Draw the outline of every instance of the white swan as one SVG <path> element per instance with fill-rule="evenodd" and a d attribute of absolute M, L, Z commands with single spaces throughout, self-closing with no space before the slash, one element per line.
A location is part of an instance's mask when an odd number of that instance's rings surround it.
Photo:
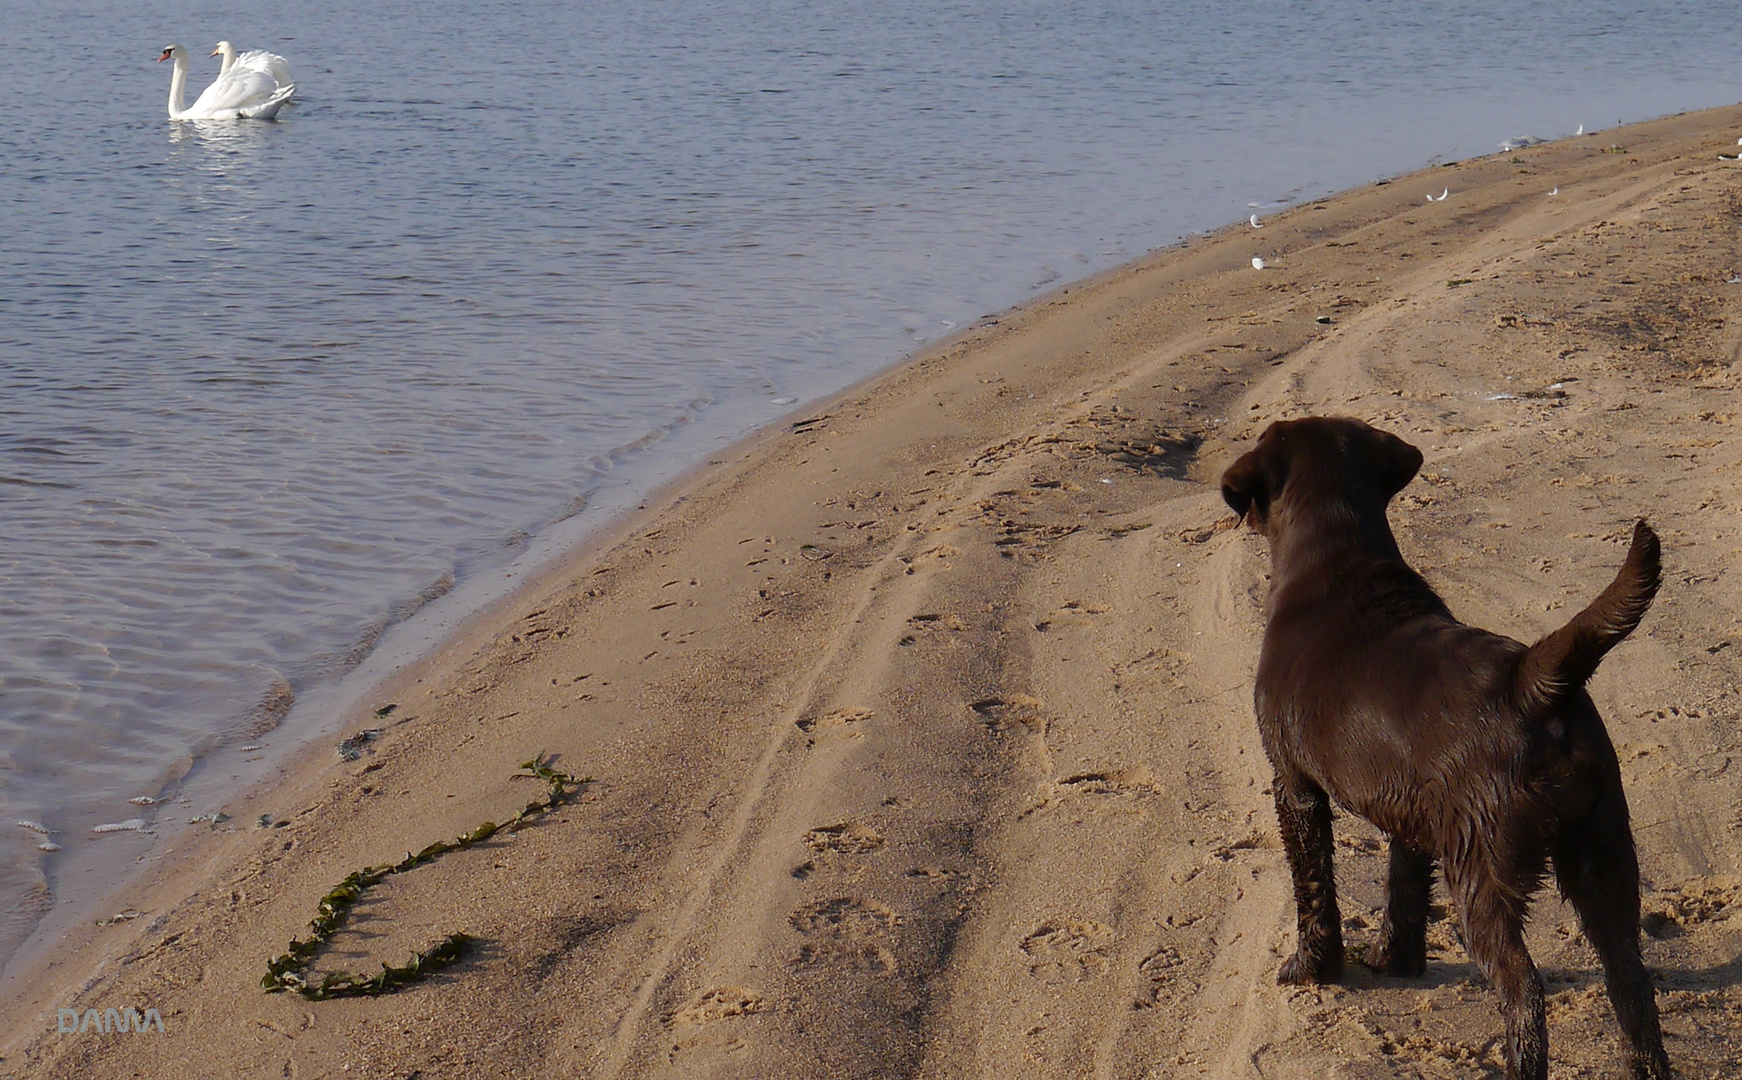
<path fill-rule="evenodd" d="M 210 55 L 222 57 L 220 75 L 227 73 L 235 66 L 264 71 L 271 76 L 279 86 L 288 86 L 293 84 L 287 61 L 281 56 L 262 50 L 255 50 L 239 53 L 230 41 L 219 41 Z"/>
<path fill-rule="evenodd" d="M 294 85 L 279 86 L 270 74 L 261 70 L 236 68 L 221 74 L 200 95 L 191 107 L 183 107 L 184 90 L 189 60 L 187 51 L 177 43 L 164 48 L 158 60 L 173 59 L 173 70 L 168 103 L 168 116 L 173 120 L 272 119 L 294 91 Z"/>

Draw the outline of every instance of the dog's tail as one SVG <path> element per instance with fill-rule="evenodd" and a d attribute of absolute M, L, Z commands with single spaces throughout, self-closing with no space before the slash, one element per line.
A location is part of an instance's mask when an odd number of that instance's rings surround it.
<path fill-rule="evenodd" d="M 1643 520 L 1636 524 L 1630 549 L 1615 579 L 1603 593 L 1563 627 L 1541 639 L 1525 653 L 1517 670 L 1515 685 L 1521 703 L 1531 714 L 1550 707 L 1582 688 L 1607 652 L 1622 640 L 1639 624 L 1660 585 L 1660 546 L 1658 536 Z"/>

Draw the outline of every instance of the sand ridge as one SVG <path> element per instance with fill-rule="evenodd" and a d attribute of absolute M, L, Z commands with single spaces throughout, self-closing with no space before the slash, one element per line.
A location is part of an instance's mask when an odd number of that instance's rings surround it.
<path fill-rule="evenodd" d="M 178 904 L 157 893 L 151 920 L 103 928 L 21 1011 L 0 1075 L 60 1077 L 1468 1077 L 1497 1074 L 1500 1026 L 1491 996 L 1443 918 L 1430 927 L 1430 971 L 1420 980 L 1381 980 L 1358 967 L 1332 988 L 1278 988 L 1273 973 L 1292 942 L 1292 909 L 1249 701 L 1267 563 L 1261 540 L 1236 527 L 1214 485 L 1221 468 L 1271 420 L 1317 412 L 1355 414 L 1417 443 L 1427 462 L 1391 515 L 1405 553 L 1465 620 L 1527 640 L 1561 624 L 1611 579 L 1633 517 L 1648 515 L 1664 537 L 1666 581 L 1652 613 L 1591 684 L 1621 754 L 1647 886 L 1647 960 L 1659 979 L 1668 1051 L 1684 1077 L 1728 1076 L 1742 1056 L 1742 993 L 1737 966 L 1739 675 L 1737 362 L 1742 351 L 1742 168 L 1716 157 L 1742 126 L 1736 107 L 1493 156 L 1357 190 L 1176 248 L 982 322 L 941 347 L 731 451 L 597 557 L 578 562 L 518 605 L 479 649 L 409 687 L 367 753 L 272 794 L 285 827 L 234 832 Z M 481 940 L 471 957 L 428 983 L 383 999 L 311 1003 L 257 991 L 263 961 L 304 929 L 316 899 L 346 873 L 509 814 L 532 794 L 513 769 L 541 750 L 597 782 L 547 822 L 390 880 L 322 962 L 362 970 L 462 929 Z M 1598 967 L 1553 893 L 1540 897 L 1529 940 L 1549 986 L 1555 1076 L 1605 1075 L 1618 1053 Z M 1346 815 L 1336 825 L 1347 940 L 1358 955 L 1377 923 L 1384 839 Z M 53 1008 L 157 1007 L 164 1036 L 57 1036 Z"/>

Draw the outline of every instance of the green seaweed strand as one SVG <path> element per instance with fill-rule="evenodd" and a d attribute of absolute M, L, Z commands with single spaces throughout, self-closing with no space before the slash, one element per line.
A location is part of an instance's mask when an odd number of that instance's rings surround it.
<path fill-rule="evenodd" d="M 521 765 L 518 775 L 543 780 L 548 786 L 546 797 L 530 802 L 502 825 L 487 821 L 452 841 L 438 841 L 392 865 L 372 866 L 350 873 L 317 903 L 317 916 L 310 922 L 310 936 L 303 940 L 293 939 L 285 953 L 268 961 L 261 985 L 267 993 L 290 990 L 311 1001 L 353 996 L 375 996 L 389 993 L 424 979 L 461 958 L 474 939 L 465 933 L 453 933 L 426 951 L 414 952 L 408 964 L 398 967 L 382 962 L 382 972 L 373 976 L 344 973 L 325 974 L 318 983 L 310 983 L 305 972 L 333 936 L 343 927 L 354 904 L 371 888 L 389 875 L 406 872 L 452 851 L 466 849 L 503 832 L 513 832 L 569 800 L 591 777 L 578 778 L 550 767 L 543 754 Z"/>

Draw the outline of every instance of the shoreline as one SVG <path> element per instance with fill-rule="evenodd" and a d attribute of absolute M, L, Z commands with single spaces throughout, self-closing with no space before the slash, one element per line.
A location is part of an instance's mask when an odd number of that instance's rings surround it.
<path fill-rule="evenodd" d="M 179 814 L 193 808 L 231 811 L 229 833 L 245 827 L 247 817 L 279 790 L 301 786 L 331 766 L 330 748 L 344 732 L 367 730 L 373 708 L 368 701 L 393 698 L 480 647 L 498 628 L 503 612 L 550 588 L 572 568 L 597 558 L 648 519 L 685 500 L 685 492 L 724 465 L 724 458 L 778 435 L 797 417 L 830 404 L 921 358 L 942 350 L 999 316 L 990 315 L 941 336 L 905 356 L 838 389 L 792 406 L 780 418 L 723 435 L 696 429 L 683 466 L 671 469 L 649 461 L 618 482 L 608 498 L 591 498 L 582 509 L 543 528 L 508 564 L 480 569 L 385 626 L 364 658 L 336 679 L 307 688 L 270 730 L 252 741 L 268 744 L 252 757 L 225 763 L 220 755 L 237 755 L 237 748 L 223 743 L 194 757 L 192 766 L 174 782 L 175 795 L 160 804 L 172 815 L 151 825 L 152 844 L 136 856 L 134 868 L 111 872 L 92 897 L 64 898 L 0 967 L 0 998 L 62 964 L 91 937 L 91 922 L 113 906 L 116 919 L 137 905 L 108 902 L 130 894 L 174 896 L 178 886 L 165 883 L 191 866 L 223 858 L 230 848 Z M 1017 311 L 1125 269 L 1121 265 L 1030 297 L 1006 311 Z M 63 876 L 103 869 L 106 852 L 92 851 L 61 869 Z"/>
<path fill-rule="evenodd" d="M 678 455 L 692 464 L 673 470 L 644 460 L 613 498 L 592 499 L 575 514 L 552 522 L 531 537 L 525 549 L 505 565 L 479 567 L 431 599 L 405 598 L 395 610 L 411 609 L 410 615 L 390 616 L 359 664 L 334 678 L 299 690 L 291 707 L 263 736 L 246 740 L 267 745 L 250 759 L 237 757 L 237 739 L 209 736 L 216 744 L 183 758 L 191 764 L 170 763 L 161 770 L 167 782 L 140 792 L 155 797 L 175 792 L 164 804 L 166 812 L 198 795 L 197 806 L 181 806 L 190 812 L 219 810 L 279 775 L 309 747 L 334 735 L 337 715 L 351 710 L 374 682 L 438 649 L 454 628 L 499 605 L 575 551 L 588 548 L 592 532 L 609 532 L 632 505 L 660 498 L 702 467 L 710 454 L 780 426 L 781 418 L 760 426 L 747 420 L 759 403 L 741 402 L 724 426 L 728 434 L 702 434 L 699 414 L 680 416 L 664 430 L 667 439 L 689 427 L 698 433 Z M 99 913 L 103 902 L 124 890 L 138 872 L 107 870 L 117 859 L 158 862 L 166 853 L 160 843 L 130 837 L 95 849 L 57 854 L 50 875 L 61 883 L 49 897 L 49 912 L 40 923 L 51 932 Z M 1062 289 L 1083 288 L 1104 276 L 1226 231 L 1240 231 L 1237 224 L 1189 235 L 1128 262 L 1029 296 L 1008 308 L 1012 312 L 1049 299 Z M 921 345 L 909 353 L 842 387 L 809 399 L 821 405 L 922 356 L 935 352 L 998 314 L 984 316 Z M 42 951 L 41 930 L 33 930 L 14 953 L 0 956 L 0 993 Z M 274 686 L 237 719 L 269 717 L 282 693 Z M 1336 196 L 1335 192 L 1268 205 L 1259 212 L 1265 216 Z M 84 875 L 97 875 L 94 892 L 78 897 L 65 897 L 66 884 Z M 180 817 L 167 823 L 153 821 L 147 835 L 186 834 Z M 595 468 L 596 491 L 612 491 L 613 473 Z M 627 450 L 622 447 L 593 459 L 616 462 Z M 1444 167 L 1437 154 L 1415 173 Z M 136 849 L 120 852 L 120 844 L 131 841 Z M 304 729 L 289 740 L 284 735 L 293 728 Z M 634 447 L 659 433 L 651 432 Z"/>
<path fill-rule="evenodd" d="M 793 1033 L 857 1008 L 870 1018 L 829 1067 L 846 1076 L 879 1059 L 966 1063 L 994 1050 L 972 1033 L 996 1028 L 970 987 L 1001 960 L 997 910 L 1035 912 L 1036 934 L 1009 945 L 1056 991 L 1145 970 L 1126 950 L 1147 932 L 1079 912 L 1054 887 L 1021 872 L 1024 820 L 1051 821 L 1049 806 L 1160 828 L 1175 756 L 1224 774 L 1249 769 L 1255 744 L 1240 694 L 1171 707 L 1224 724 L 1231 748 L 1206 759 L 1189 739 L 1145 759 L 1129 731 L 1103 761 L 1063 765 L 1119 707 L 1056 678 L 1055 643 L 1120 607 L 1109 598 L 1036 607 L 1034 574 L 1104 590 L 1096 558 L 1158 571 L 1176 553 L 1225 578 L 1191 635 L 1216 634 L 1228 656 L 1125 664 L 1153 705 L 1170 703 L 1171 680 L 1210 690 L 1241 687 L 1251 639 L 1249 581 L 1261 563 L 1227 530 L 1207 479 L 1253 424 L 1304 408 L 1371 410 L 1361 345 L 1387 340 L 1381 293 L 1454 336 L 1573 333 L 1516 311 L 1466 325 L 1446 298 L 1482 292 L 1489 278 L 1428 270 L 1466 259 L 1503 267 L 1537 235 L 1561 236 L 1554 209 L 1525 208 L 1504 153 L 1420 172 L 1281 211 L 1257 235 L 1233 225 L 1013 307 L 825 400 L 811 419 L 769 426 L 671 483 L 527 588 L 493 605 L 391 687 L 399 711 L 365 761 L 342 766 L 311 742 L 253 801 L 307 805 L 280 831 L 238 830 L 185 853 L 137 903 L 156 917 L 94 930 L 35 984 L 21 1013 L 161 985 L 173 1029 L 200 1017 L 238 1033 L 296 1025 L 296 1002 L 253 995 L 243 959 L 306 923 L 314 895 L 355 867 L 467 828 L 513 804 L 512 764 L 544 749 L 601 780 L 580 804 L 494 855 L 520 879 L 560 888 L 549 862 L 594 886 L 578 914 L 546 900 L 492 909 L 489 869 L 444 870 L 395 900 L 419 927 L 442 922 L 444 886 L 491 929 L 496 951 L 427 986 L 377 1001 L 323 1005 L 351 1035 L 318 1039 L 321 1068 L 352 1058 L 400 1068 L 430 1059 L 424 1043 L 369 1041 L 358 1026 L 439 1006 L 500 1026 L 506 1013 L 467 1002 L 466 984 L 514 997 L 523 946 L 580 935 L 550 958 L 548 971 L 610 1006 L 611 1030 L 574 1029 L 575 1046 L 541 1045 L 536 1058 L 607 1076 L 659 1073 L 659 1033 L 727 1062 L 734 1030 L 766 1064 L 803 1049 Z M 1629 153 L 1669 199 L 1678 169 L 1722 186 L 1716 130 L 1738 126 L 1739 106 L 1530 147 L 1512 155 L 1584 200 L 1639 212 Z M 1254 895 L 1275 906 L 1277 854 L 1259 803 L 1244 791 L 1222 793 L 1219 825 L 1259 838 L 1220 863 L 1253 871 Z M 105 1048 L 61 1039 L 19 1014 L 0 1075 L 27 1062 L 57 1076 L 97 1068 Z M 1451 470 L 1409 515 L 1445 535 L 1435 567 L 1466 588 L 1451 541 L 1475 507 Z M 1387 406 L 1454 445 L 1433 409 L 1475 415 L 1519 401 L 1446 392 L 1456 404 Z M 1254 922 L 1233 902 L 1208 908 L 1246 928 L 1260 952 L 1227 959 L 1259 986 L 1274 911 Z M 1467 181 L 1446 207 L 1421 209 L 1401 189 L 1429 176 Z M 193 1042 L 170 1038 L 152 1057 L 199 1076 Z M 890 1018 L 923 1006 L 933 1034 L 916 1047 Z M 140 981 L 190 966 L 219 973 L 213 1001 L 179 976 Z M 1485 624 L 1522 634 L 1508 600 L 1488 595 Z M 1705 837 L 1708 868 L 1735 872 L 1735 848 Z M 392 961 L 423 939 L 390 928 L 381 944 Z M 756 560 L 709 545 L 734 524 Z M 1057 868 L 1059 881 L 1099 894 L 1087 867 Z M 1078 840 L 1101 859 L 1131 859 L 1122 842 Z M 1265 272 L 1242 269 L 1254 243 L 1275 251 Z M 1289 998 L 1272 991 L 1262 1014 L 1283 1027 Z M 1493 1021 L 1478 994 L 1464 1022 L 1476 1033 Z M 593 680 L 632 687 L 612 695 L 569 687 Z M 187 877 L 201 878 L 202 898 L 175 904 Z M 585 628 L 606 633 L 585 649 L 564 640 Z M 1565 398 L 1526 398 L 1522 409 L 1563 409 Z M 1618 137 L 1650 148 L 1603 155 Z M 130 953 L 120 973 L 84 973 Z M 1516 380 L 1496 364 L 1489 394 Z M 367 704 L 332 726 L 364 726 Z M 897 737 L 889 716 L 919 717 Z M 1407 218 L 1438 212 L 1431 232 Z M 965 944 L 939 954 L 939 933 Z M 895 851 L 913 867 L 879 867 Z M 1245 401 L 1267 386 L 1279 402 Z"/>
<path fill-rule="evenodd" d="M 369 716 L 364 701 L 403 681 L 409 672 L 424 670 L 523 593 L 534 592 L 566 563 L 606 544 L 626 525 L 673 496 L 710 467 L 709 457 L 781 427 L 785 418 L 753 424 L 747 418 L 758 402 L 740 403 L 724 434 L 708 430 L 689 414 L 629 445 L 592 459 L 630 465 L 621 473 L 596 467 L 584 506 L 546 525 L 507 564 L 476 567 L 447 588 L 402 602 L 398 610 L 407 611 L 384 624 L 360 661 L 334 678 L 305 687 L 269 728 L 245 741 L 263 745 L 249 756 L 235 744 L 244 739 L 216 737 L 213 747 L 191 752 L 191 763 L 152 793 L 162 809 L 143 835 L 152 838 L 124 855 L 135 867 L 115 871 L 115 848 L 88 849 L 70 858 L 62 854 L 53 872 L 63 885 L 84 873 L 102 875 L 88 896 L 50 898 L 51 908 L 15 951 L 0 958 L 0 998 L 16 981 L 28 979 L 58 948 L 42 940 L 72 931 L 104 913 L 105 903 L 160 872 L 137 864 L 163 864 L 183 844 L 200 839 L 186 813 L 223 811 L 258 801 L 261 792 L 290 781 L 347 727 L 361 727 Z M 274 689 L 241 717 L 269 716 L 281 693 Z M 672 468 L 655 459 L 630 455 L 672 449 L 688 464 Z M 885 368 L 815 400 L 821 404 L 882 372 Z M 888 366 L 896 367 L 929 349 L 929 345 Z"/>

